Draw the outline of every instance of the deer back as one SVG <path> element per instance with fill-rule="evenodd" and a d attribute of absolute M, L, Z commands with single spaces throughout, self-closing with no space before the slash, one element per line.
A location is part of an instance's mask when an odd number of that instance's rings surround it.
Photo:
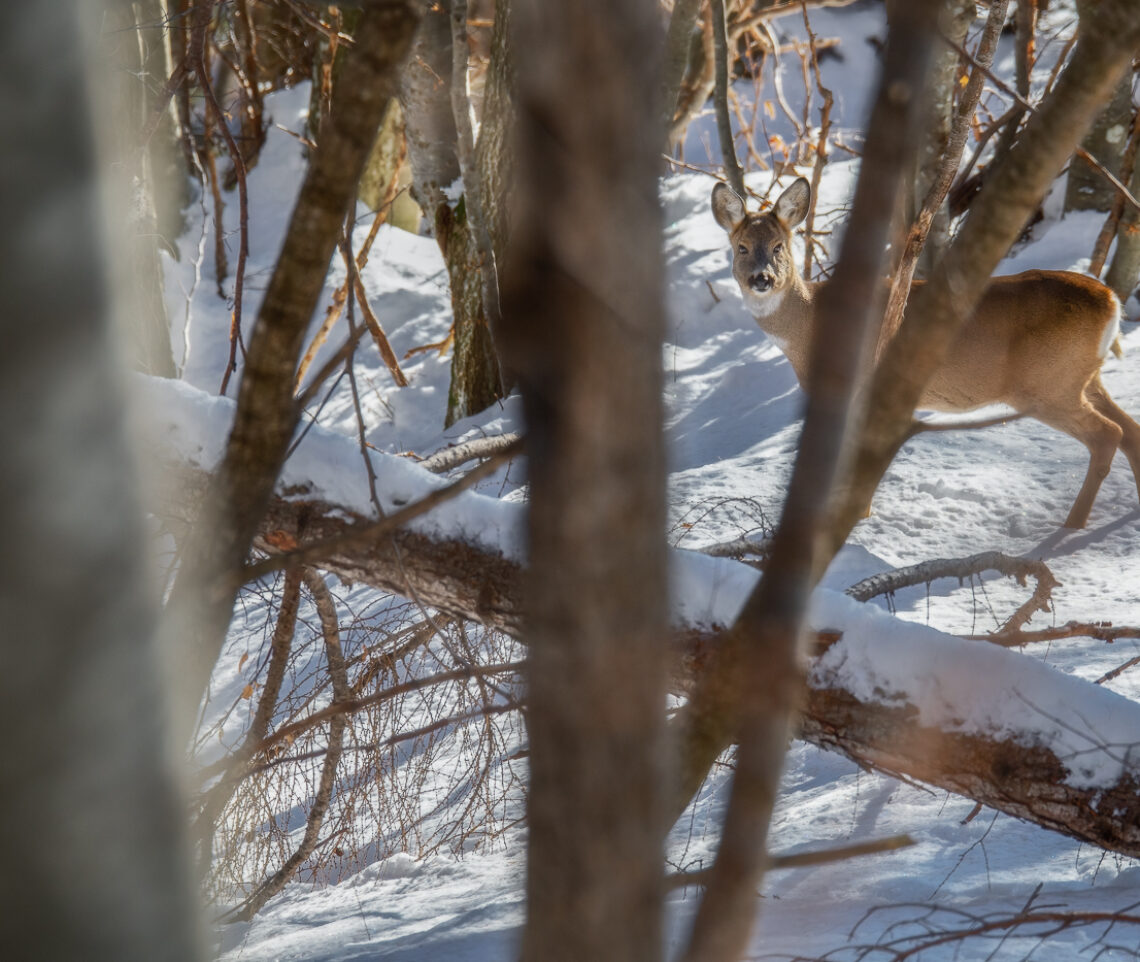
<path fill-rule="evenodd" d="M 1033 270 L 1019 274 L 992 278 L 972 317 L 965 322 L 924 392 L 920 405 L 935 410 L 964 410 L 996 402 L 1007 403 L 1022 411 L 1046 410 L 1054 403 L 1070 403 L 1099 368 L 1119 333 L 1120 304 L 1112 291 L 1096 280 L 1074 272 Z"/>

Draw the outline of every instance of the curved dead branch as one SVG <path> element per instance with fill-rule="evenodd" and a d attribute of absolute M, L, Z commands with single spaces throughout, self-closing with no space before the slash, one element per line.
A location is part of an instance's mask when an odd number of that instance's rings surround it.
<path fill-rule="evenodd" d="M 1036 587 L 1031 597 L 992 635 L 983 636 L 988 639 L 1014 636 L 1036 611 L 1049 611 L 1052 607 L 1052 589 L 1061 585 L 1042 561 L 1013 557 L 997 551 L 989 551 L 958 559 L 935 559 L 904 568 L 871 576 L 846 589 L 846 594 L 860 601 L 867 601 L 875 597 L 918 585 L 928 585 L 941 578 L 957 578 L 959 583 L 991 570 L 1014 578 L 1023 586 L 1028 576 L 1035 579 Z"/>
<path fill-rule="evenodd" d="M 226 916 L 226 921 L 249 921 L 267 901 L 281 891 L 316 847 L 323 822 L 331 800 L 337 769 L 343 749 L 344 732 L 349 718 L 342 712 L 329 715 L 329 735 L 317 791 L 307 817 L 304 835 L 296 850 L 274 874 L 260 884 L 239 906 Z M 304 568 L 301 575 L 317 609 L 324 639 L 328 674 L 332 684 L 334 706 L 351 698 L 340 639 L 339 626 L 335 603 L 322 575 L 311 568 Z"/>

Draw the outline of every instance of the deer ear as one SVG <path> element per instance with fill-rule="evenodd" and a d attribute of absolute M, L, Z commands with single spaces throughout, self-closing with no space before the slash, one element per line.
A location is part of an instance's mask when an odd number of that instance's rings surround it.
<path fill-rule="evenodd" d="M 731 233 L 744 219 L 746 215 L 746 208 L 744 200 L 732 189 L 723 183 L 718 183 L 714 188 L 712 194 L 712 208 L 715 220 L 727 233 Z"/>
<path fill-rule="evenodd" d="M 786 227 L 790 228 L 800 223 L 806 216 L 810 205 L 811 195 L 811 188 L 809 182 L 801 176 L 781 194 L 774 207 L 774 214 Z"/>

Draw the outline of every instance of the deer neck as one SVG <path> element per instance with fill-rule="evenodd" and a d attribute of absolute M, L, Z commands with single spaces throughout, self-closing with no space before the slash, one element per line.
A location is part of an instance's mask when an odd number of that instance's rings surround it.
<path fill-rule="evenodd" d="M 760 327 L 776 344 L 787 357 L 801 384 L 805 385 L 809 368 L 815 304 L 819 284 L 805 281 L 797 274 L 792 276 L 791 283 L 781 291 L 761 296 L 746 295 L 749 309 Z"/>

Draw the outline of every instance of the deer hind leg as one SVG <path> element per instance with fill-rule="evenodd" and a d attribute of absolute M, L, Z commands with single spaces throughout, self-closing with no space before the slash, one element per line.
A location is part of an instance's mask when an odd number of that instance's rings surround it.
<path fill-rule="evenodd" d="M 1108 473 L 1117 448 L 1122 442 L 1123 429 L 1111 418 L 1099 412 L 1083 391 L 1078 406 L 1067 410 L 1031 411 L 1032 416 L 1082 442 L 1089 451 L 1090 459 L 1085 479 L 1064 524 L 1066 528 L 1085 528 L 1094 501 L 1101 485 Z"/>
<path fill-rule="evenodd" d="M 1140 425 L 1115 403 L 1105 388 L 1098 372 L 1090 381 L 1085 393 L 1093 407 L 1102 415 L 1116 423 L 1121 429 L 1123 434 L 1120 446 L 1128 460 L 1140 495 Z"/>

